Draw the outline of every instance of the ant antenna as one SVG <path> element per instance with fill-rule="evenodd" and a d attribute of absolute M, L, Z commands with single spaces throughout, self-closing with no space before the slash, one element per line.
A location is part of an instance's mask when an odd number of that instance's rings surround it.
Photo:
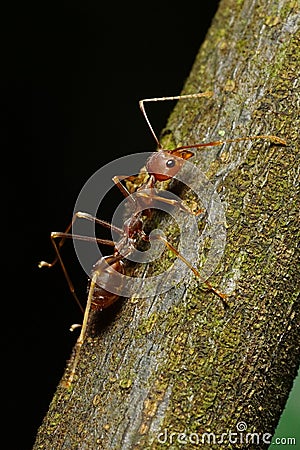
<path fill-rule="evenodd" d="M 200 93 L 183 95 L 166 97 L 153 98 L 149 98 L 145 99 L 139 101 L 139 105 L 144 117 L 151 132 L 156 142 L 159 149 L 162 149 L 162 146 L 154 131 L 152 126 L 147 116 L 144 105 L 145 102 L 149 102 L 166 101 L 196 98 L 203 97 L 211 97 L 214 93 L 210 91 L 206 91 L 208 92 Z"/>

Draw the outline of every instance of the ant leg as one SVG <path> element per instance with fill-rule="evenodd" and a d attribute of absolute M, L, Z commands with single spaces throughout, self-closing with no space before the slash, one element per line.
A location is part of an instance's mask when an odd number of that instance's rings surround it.
<path fill-rule="evenodd" d="M 121 235 L 123 235 L 123 231 L 121 228 L 117 227 L 110 223 L 96 217 L 95 217 L 88 213 L 82 212 L 77 212 L 75 215 L 79 218 L 85 219 L 98 224 L 102 226 L 110 229 L 114 231 L 115 231 Z"/>
<path fill-rule="evenodd" d="M 97 279 L 101 271 L 96 269 L 92 274 L 90 286 L 86 306 L 84 312 L 83 322 L 81 327 L 81 331 L 76 343 L 75 349 L 75 353 L 74 358 L 72 362 L 72 367 L 66 383 L 65 384 L 66 388 L 70 387 L 73 381 L 76 370 L 80 357 L 80 351 L 84 341 L 86 333 L 88 321 L 92 303 L 95 286 L 97 283 Z M 109 265 L 111 265 L 120 260 L 124 258 L 122 254 L 116 256 L 110 260 Z M 81 325 L 74 324 L 71 328 L 73 330 Z M 126 252 L 130 254 L 130 251 Z"/>
<path fill-rule="evenodd" d="M 112 179 L 112 180 L 119 189 L 124 196 L 125 197 L 129 199 L 132 204 L 132 205 L 135 209 L 136 205 L 136 202 L 134 198 L 131 195 L 127 188 L 121 183 L 121 179 L 127 179 L 132 177 L 128 176 L 122 176 L 118 175 L 120 176 L 114 176 Z"/>
<path fill-rule="evenodd" d="M 97 218 L 87 213 L 78 211 L 74 215 L 70 223 L 63 234 L 62 232 L 60 236 L 61 239 L 58 245 L 58 249 L 61 249 L 65 242 L 65 239 L 70 236 L 69 232 L 73 224 L 75 223 L 76 219 L 80 218 L 88 220 L 115 231 L 120 234 L 123 234 L 123 231 L 119 228 L 103 220 Z M 56 255 L 53 261 L 49 263 L 45 261 L 40 261 L 38 265 L 39 268 L 46 267 L 52 267 L 56 264 L 59 259 Z M 53 237 L 51 233 L 51 238 Z"/>
<path fill-rule="evenodd" d="M 82 313 L 84 312 L 84 310 L 78 298 L 73 284 L 67 271 L 60 254 L 59 248 L 60 247 L 56 245 L 55 240 L 56 236 L 61 238 L 60 243 L 65 241 L 66 237 L 70 236 L 66 233 L 63 233 L 63 236 L 58 235 L 55 233 L 51 233 L 50 238 L 51 236 L 51 241 L 54 247 L 56 255 L 56 257 L 53 263 L 49 264 L 43 261 L 39 264 L 39 268 L 47 265 L 48 267 L 52 267 L 58 260 L 60 264 L 64 275 L 69 287 L 70 291 L 74 298 Z M 41 264 L 44 263 L 43 265 Z"/>
<path fill-rule="evenodd" d="M 174 199 L 170 199 L 157 195 L 153 195 L 146 192 L 141 191 L 137 191 L 135 196 L 154 200 L 160 201 L 167 204 L 175 206 L 177 206 L 182 210 L 190 214 L 197 216 L 203 212 L 205 211 L 203 209 L 199 209 L 195 212 L 191 211 L 189 208 L 185 207 L 181 200 L 179 201 Z"/>
<path fill-rule="evenodd" d="M 228 298 L 227 294 L 223 293 L 216 289 L 208 282 L 204 280 L 203 279 L 200 274 L 198 270 L 194 268 L 190 262 L 182 255 L 178 252 L 176 248 L 166 240 L 163 236 L 159 235 L 156 238 L 161 240 L 166 246 L 169 250 L 170 250 L 184 262 L 187 266 L 187 267 L 191 269 L 198 279 L 199 278 L 207 287 L 207 288 L 220 298 L 223 302 L 226 307 L 228 306 L 226 299 Z"/>
<path fill-rule="evenodd" d="M 165 97 L 154 98 L 150 98 L 144 99 L 139 101 L 139 105 L 142 112 L 149 128 L 157 144 L 159 149 L 163 149 L 153 129 L 145 111 L 144 103 L 147 102 L 167 101 L 176 100 L 180 100 L 196 98 L 203 97 L 211 97 L 213 94 L 213 92 L 209 91 L 206 92 L 193 94 Z"/>
<path fill-rule="evenodd" d="M 203 212 L 205 210 L 201 209 L 197 210 L 195 213 L 183 205 L 183 203 L 177 200 L 165 198 L 158 195 L 147 193 L 149 192 L 143 192 L 143 190 L 139 190 L 135 192 L 135 196 L 151 200 L 161 201 L 162 202 L 170 205 L 177 206 L 182 210 L 186 212 L 197 216 Z M 116 176 L 112 178 L 114 179 L 113 180 L 116 185 L 124 195 L 125 197 L 130 198 L 134 205 L 136 205 L 136 201 L 135 200 L 125 186 L 121 183 L 120 178 L 121 178 L 125 179 L 129 177 L 123 176 Z"/>
<path fill-rule="evenodd" d="M 67 238 L 84 240 L 90 242 L 95 242 L 106 245 L 114 246 L 115 244 L 113 241 L 85 236 L 74 235 L 69 233 L 71 227 L 77 218 L 81 218 L 89 220 L 99 224 L 105 227 L 112 229 L 117 232 L 121 235 L 123 234 L 123 230 L 110 224 L 87 213 L 77 212 L 73 217 L 71 222 L 67 228 L 65 232 L 52 232 L 50 236 L 56 255 L 56 256 L 52 263 L 49 263 L 45 261 L 42 261 L 38 264 L 39 268 L 46 267 L 52 267 L 58 262 L 59 262 L 69 287 L 70 291 L 79 307 L 82 312 L 85 312 L 76 294 L 74 286 L 67 271 L 61 256 L 60 251 L 61 248 Z M 61 239 L 57 245 L 54 239 Z"/>
<path fill-rule="evenodd" d="M 160 201 L 170 205 L 179 206 L 181 210 L 185 211 L 186 212 L 197 216 L 203 212 L 205 211 L 202 209 L 197 210 L 195 213 L 183 205 L 183 203 L 173 199 L 169 199 L 162 197 L 158 195 L 150 194 L 147 192 L 145 192 L 137 190 L 135 193 L 135 196 L 138 197 L 146 198 L 147 199 Z M 124 176 L 115 176 L 112 180 L 124 195 L 125 197 L 130 198 L 134 205 L 135 207 L 136 203 L 135 200 L 130 193 L 126 187 L 121 183 L 121 179 L 126 179 L 130 177 Z M 149 185 L 150 187 L 153 185 Z"/>
<path fill-rule="evenodd" d="M 130 197 L 130 193 L 126 187 L 121 183 L 121 180 L 129 178 L 130 177 L 124 176 L 120 176 L 120 175 L 118 176 L 114 176 L 112 179 L 112 180 L 122 193 L 125 197 Z"/>
<path fill-rule="evenodd" d="M 97 218 L 87 213 L 82 212 L 78 211 L 74 215 L 70 224 L 66 229 L 64 233 L 51 233 L 51 239 L 54 237 L 60 237 L 61 239 L 57 247 L 60 250 L 64 243 L 66 238 L 72 236 L 69 231 L 77 218 L 80 218 L 92 221 L 100 225 L 115 231 L 121 235 L 123 234 L 123 230 L 103 220 Z M 40 261 L 38 265 L 39 268 L 46 267 L 52 267 L 56 264 L 59 259 L 57 254 L 53 261 L 49 263 L 45 261 Z M 93 239 L 92 237 L 87 239 Z M 82 238 L 83 241 L 83 237 Z"/>
<path fill-rule="evenodd" d="M 70 291 L 83 314 L 84 310 L 78 298 L 73 284 L 67 271 L 64 263 L 60 254 L 59 245 L 56 244 L 55 239 L 60 238 L 58 239 L 64 240 L 68 238 L 72 239 L 76 239 L 89 242 L 96 242 L 100 244 L 109 245 L 113 247 L 116 246 L 114 242 L 109 240 L 96 238 L 85 236 L 76 235 L 67 233 L 59 232 L 52 232 L 50 237 L 56 253 L 56 260 L 59 261 L 61 267 L 64 275 L 69 287 Z"/>
<path fill-rule="evenodd" d="M 39 268 L 46 267 L 52 267 L 56 264 L 59 259 L 56 251 L 56 255 L 54 259 L 51 263 L 49 263 L 45 261 L 40 261 L 38 265 Z M 70 230 L 77 217 L 77 212 L 72 218 L 72 219 L 65 231 L 65 235 L 66 233 L 67 235 Z M 62 247 L 65 241 L 65 239 L 61 239 L 61 240 L 58 245 L 59 249 Z M 52 232 L 50 236 L 50 237 L 52 241 Z"/>
<path fill-rule="evenodd" d="M 71 370 L 67 382 L 64 384 L 67 388 L 71 386 L 79 360 L 80 354 L 80 350 L 84 341 L 89 315 L 90 312 L 93 295 L 98 274 L 99 273 L 95 272 L 92 277 L 86 306 L 84 312 L 83 322 L 81 327 L 81 331 L 76 343 L 75 350 L 75 355 L 73 361 Z"/>

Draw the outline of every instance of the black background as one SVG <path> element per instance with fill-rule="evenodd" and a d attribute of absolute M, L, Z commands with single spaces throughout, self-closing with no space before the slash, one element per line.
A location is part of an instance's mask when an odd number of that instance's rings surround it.
<path fill-rule="evenodd" d="M 8 427 L 3 433 L 13 429 L 9 449 L 29 449 L 33 444 L 36 431 L 44 416 L 76 339 L 68 330 L 70 324 L 81 320 L 81 315 L 69 292 L 59 267 L 51 270 L 36 268 L 40 259 L 51 260 L 54 254 L 49 238 L 50 231 L 63 231 L 70 220 L 76 199 L 85 181 L 101 166 L 119 156 L 155 149 L 155 144 L 138 107 L 138 99 L 179 94 L 185 81 L 217 7 L 217 1 L 194 4 L 178 3 L 160 4 L 156 9 L 150 1 L 130 6 L 116 3 L 103 9 L 92 2 L 62 2 L 56 6 L 51 2 L 48 10 L 44 3 L 36 5 L 25 3 L 1 14 L 1 129 L 2 189 L 1 193 L 2 227 L 2 347 L 4 376 L 2 385 L 4 392 L 2 407 L 8 421 Z M 77 265 L 71 246 L 66 245 L 65 258 L 81 298 L 85 296 L 87 277 Z M 152 123 L 156 130 L 161 130 L 173 105 L 165 101 L 148 108 Z M 103 209 L 102 219 L 109 219 L 110 212 L 107 204 Z"/>

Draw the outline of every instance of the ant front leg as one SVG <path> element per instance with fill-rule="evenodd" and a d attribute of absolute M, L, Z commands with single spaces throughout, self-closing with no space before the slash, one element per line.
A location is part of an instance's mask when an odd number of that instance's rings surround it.
<path fill-rule="evenodd" d="M 151 175 L 148 181 L 146 182 L 132 195 L 125 186 L 121 183 L 121 179 L 126 179 L 132 177 L 122 176 L 117 176 L 113 177 L 113 181 L 126 198 L 129 198 L 135 208 L 137 206 L 136 202 L 136 198 L 144 199 L 144 208 L 147 209 L 153 207 L 153 202 L 158 201 L 170 205 L 179 207 L 183 211 L 197 216 L 205 211 L 203 209 L 199 209 L 195 212 L 192 211 L 184 205 L 182 201 L 177 200 L 173 199 L 169 199 L 158 194 L 160 193 L 155 190 L 154 186 L 156 181 L 155 176 Z"/>
<path fill-rule="evenodd" d="M 126 187 L 120 181 L 128 178 L 130 178 L 126 176 L 122 176 L 118 175 L 120 176 L 114 176 L 112 179 L 112 180 L 124 196 L 125 197 L 130 197 L 131 194 L 130 193 Z"/>
<path fill-rule="evenodd" d="M 143 192 L 143 190 L 136 192 L 136 196 L 139 197 L 143 198 L 148 200 L 149 205 L 151 205 L 151 202 L 155 201 L 159 201 L 163 203 L 165 203 L 172 206 L 176 206 L 178 207 L 183 211 L 196 216 L 197 216 L 205 211 L 203 209 L 199 209 L 195 212 L 191 210 L 184 205 L 182 201 L 177 200 L 173 199 L 169 199 L 155 194 L 151 194 L 147 192 Z"/>

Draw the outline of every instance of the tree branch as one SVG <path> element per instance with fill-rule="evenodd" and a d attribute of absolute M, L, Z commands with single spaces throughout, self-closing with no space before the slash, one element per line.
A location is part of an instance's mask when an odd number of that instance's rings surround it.
<path fill-rule="evenodd" d="M 270 0 L 223 0 L 185 86 L 184 93 L 214 90 L 213 98 L 178 102 L 164 132 L 163 145 L 182 145 L 259 134 L 272 134 L 286 139 L 288 146 L 276 145 L 266 140 L 243 142 L 198 151 L 193 161 L 204 172 L 219 195 L 225 210 L 227 226 L 227 240 L 224 254 L 210 281 L 216 287 L 229 295 L 229 308 L 225 309 L 217 296 L 205 291 L 192 274 L 175 288 L 154 298 L 127 299 L 92 318 L 88 338 L 83 346 L 74 384 L 69 391 L 60 385 L 38 434 L 34 449 L 133 449 L 183 448 L 192 448 L 198 439 L 203 448 L 268 448 L 273 433 L 285 404 L 299 364 L 300 350 L 299 254 L 297 248 L 299 233 L 299 51 L 300 47 L 298 2 Z M 259 440 L 259 446 L 246 442 L 246 432 Z M 229 432 L 238 433 L 239 442 L 229 441 Z M 152 273 L 163 266 L 162 260 L 150 266 Z M 137 265 L 136 274 L 145 269 Z"/>

